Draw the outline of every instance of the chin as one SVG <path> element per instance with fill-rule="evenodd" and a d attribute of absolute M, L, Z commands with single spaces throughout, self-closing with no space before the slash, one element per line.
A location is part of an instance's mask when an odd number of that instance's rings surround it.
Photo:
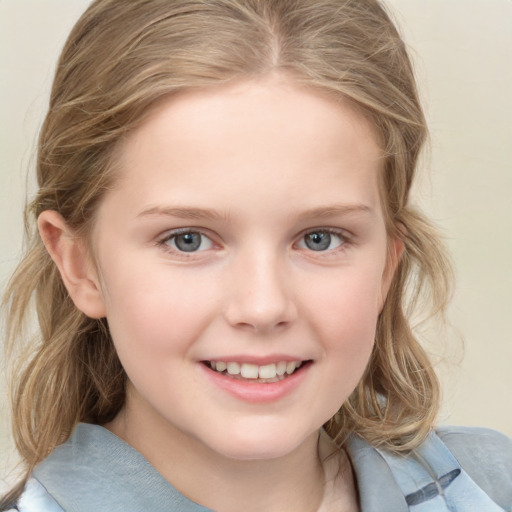
<path fill-rule="evenodd" d="M 208 444 L 210 448 L 227 458 L 240 461 L 249 460 L 269 460 L 284 457 L 290 454 L 313 436 L 316 444 L 316 433 L 318 429 L 310 429 L 300 432 L 293 428 L 276 426 L 264 425 L 254 425 L 250 427 L 246 425 L 245 428 L 241 425 L 237 428 L 224 433 L 221 438 L 217 437 Z"/>

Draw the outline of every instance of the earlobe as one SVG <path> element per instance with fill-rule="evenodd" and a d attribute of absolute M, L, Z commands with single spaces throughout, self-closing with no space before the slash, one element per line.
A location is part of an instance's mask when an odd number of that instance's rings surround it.
<path fill-rule="evenodd" d="M 48 210 L 41 213 L 38 218 L 38 229 L 43 242 L 48 252 L 58 268 L 64 284 L 71 298 L 78 309 L 91 318 L 102 318 L 106 316 L 105 308 L 97 274 L 91 262 L 83 240 L 76 236 L 74 232 L 59 213 L 55 211 Z"/>

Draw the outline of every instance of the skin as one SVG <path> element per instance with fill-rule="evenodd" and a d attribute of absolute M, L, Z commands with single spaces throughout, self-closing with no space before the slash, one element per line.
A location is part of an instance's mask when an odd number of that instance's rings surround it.
<path fill-rule="evenodd" d="M 373 347 L 376 323 L 402 248 L 399 241 L 387 237 L 379 190 L 379 174 L 384 160 L 370 124 L 349 105 L 299 87 L 282 77 L 276 77 L 180 94 L 164 100 L 120 148 L 120 177 L 100 204 L 92 237 L 95 266 L 84 242 L 76 238 L 57 212 L 44 212 L 39 219 L 40 232 L 77 307 L 92 317 L 107 317 L 116 349 L 129 378 L 125 407 L 107 428 L 139 450 L 175 487 L 196 502 L 220 511 L 248 510 L 329 510 L 331 506 L 323 493 L 325 474 L 318 452 L 318 433 L 323 423 L 332 417 L 360 381 Z M 310 361 L 298 385 L 277 400 L 256 404 L 234 396 L 213 383 L 202 360 L 280 359 L 285 355 L 293 360 Z M 357 510 L 356 490 L 347 460 L 343 458 L 337 510 Z M 174 230 L 184 228 L 201 234 L 199 251 L 180 252 Z M 305 243 L 307 233 L 325 234 L 330 229 L 330 244 L 324 250 L 313 250 Z"/>

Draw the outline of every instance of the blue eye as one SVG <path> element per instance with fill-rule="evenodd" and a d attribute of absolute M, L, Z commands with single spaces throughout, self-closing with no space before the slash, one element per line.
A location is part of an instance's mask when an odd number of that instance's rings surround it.
<path fill-rule="evenodd" d="M 307 233 L 303 238 L 299 244 L 299 248 L 306 248 L 317 252 L 335 249 L 345 243 L 345 240 L 342 235 L 328 230 L 318 230 Z"/>
<path fill-rule="evenodd" d="M 180 252 L 188 252 L 186 253 L 201 251 L 209 249 L 214 245 L 211 240 L 200 232 L 192 231 L 185 231 L 187 232 L 176 233 L 172 234 L 162 241 L 162 243 Z"/>

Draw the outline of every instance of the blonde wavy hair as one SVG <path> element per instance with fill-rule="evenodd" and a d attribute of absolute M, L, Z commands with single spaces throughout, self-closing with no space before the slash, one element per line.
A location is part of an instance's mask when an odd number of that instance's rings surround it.
<path fill-rule="evenodd" d="M 13 437 L 26 467 L 26 475 L 82 421 L 103 424 L 113 419 L 124 404 L 126 376 L 113 347 L 106 321 L 88 318 L 74 306 L 35 228 L 35 220 L 43 210 L 57 210 L 77 232 L 86 238 L 95 220 L 95 212 L 102 196 L 115 180 L 115 150 L 120 140 L 142 123 L 150 108 L 161 98 L 184 89 L 207 87 L 241 79 L 259 78 L 274 72 L 284 73 L 299 84 L 321 89 L 351 102 L 372 122 L 385 154 L 382 183 L 388 234 L 402 238 L 405 249 L 378 322 L 375 346 L 364 377 L 337 415 L 325 425 L 328 433 L 341 444 L 353 431 L 373 444 L 404 452 L 415 447 L 432 427 L 439 407 L 439 386 L 433 368 L 412 331 L 407 318 L 412 306 L 429 298 L 434 313 L 443 312 L 450 289 L 450 269 L 435 230 L 422 214 L 409 205 L 409 193 L 427 131 L 406 47 L 384 7 L 376 0 L 94 0 L 70 33 L 58 63 L 48 112 L 40 133 L 37 160 L 38 193 L 26 210 L 28 250 L 9 283 L 4 302 L 7 319 L 7 349 L 16 364 L 12 386 Z M 23 328 L 34 300 L 40 328 L 37 340 L 21 351 Z M 9 496 L 19 494 L 23 481 Z"/>

